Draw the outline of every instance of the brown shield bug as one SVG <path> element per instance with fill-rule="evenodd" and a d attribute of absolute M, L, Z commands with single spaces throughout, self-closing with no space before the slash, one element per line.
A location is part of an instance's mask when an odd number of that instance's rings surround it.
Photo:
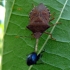
<path fill-rule="evenodd" d="M 50 19 L 50 13 L 48 9 L 41 3 L 39 5 L 32 10 L 29 16 L 30 18 L 30 22 L 28 26 L 27 27 L 28 29 L 32 31 L 34 36 L 36 39 L 40 37 L 41 36 L 43 32 L 46 32 L 44 31 L 50 27 L 48 23 L 49 23 Z"/>

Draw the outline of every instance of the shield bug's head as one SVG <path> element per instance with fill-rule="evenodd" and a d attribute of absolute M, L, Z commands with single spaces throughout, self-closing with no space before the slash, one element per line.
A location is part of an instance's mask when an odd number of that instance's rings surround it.
<path fill-rule="evenodd" d="M 50 16 L 50 13 L 48 9 L 47 9 L 41 2 L 38 6 L 33 9 L 29 16 L 30 16 L 30 24 L 26 27 L 33 32 L 35 38 L 39 38 L 45 30 L 49 28 L 50 27 L 48 23 L 49 23 L 50 19 L 49 20 Z"/>
<path fill-rule="evenodd" d="M 41 56 L 36 54 L 38 53 L 35 52 L 33 52 L 29 54 L 27 58 L 27 64 L 28 66 L 36 64 L 40 57 Z"/>

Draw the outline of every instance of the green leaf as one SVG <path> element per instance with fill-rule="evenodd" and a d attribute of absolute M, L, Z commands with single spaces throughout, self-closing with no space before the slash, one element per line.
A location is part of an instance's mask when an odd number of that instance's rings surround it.
<path fill-rule="evenodd" d="M 4 0 L 0 0 L 0 5 L 3 5 L 2 2 Z"/>
<path fill-rule="evenodd" d="M 6 10 L 5 25 L 5 29 L 4 42 L 3 53 L 2 66 L 2 70 L 70 70 L 70 29 L 69 31 L 70 27 L 70 0 L 7 0 L 6 6 Z M 45 53 L 44 51 L 42 58 L 40 59 L 42 60 L 44 64 L 40 64 L 29 66 L 27 66 L 26 61 L 27 55 L 32 52 L 34 51 L 35 41 L 35 39 L 31 39 L 31 31 L 29 31 L 26 27 L 29 23 L 29 15 L 28 15 L 33 8 L 33 5 L 37 6 L 38 4 L 42 3 L 49 8 L 49 9 L 52 15 L 54 13 L 56 14 L 52 16 L 56 18 L 48 24 L 54 24 L 54 26 L 49 28 L 47 31 L 51 33 L 52 33 L 53 38 L 57 39 L 55 40 L 50 39 L 50 36 L 49 36 L 45 34 L 42 35 L 39 40 L 38 50 L 38 54 L 44 49 L 45 49 Z M 61 23 L 62 24 L 57 24 L 57 23 Z M 39 60 L 38 62 L 40 62 Z M 24 37 L 21 37 L 22 36 Z"/>

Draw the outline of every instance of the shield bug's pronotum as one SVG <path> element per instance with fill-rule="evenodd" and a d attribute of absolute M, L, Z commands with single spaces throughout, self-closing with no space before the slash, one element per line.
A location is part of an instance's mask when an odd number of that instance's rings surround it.
<path fill-rule="evenodd" d="M 28 26 L 27 27 L 28 29 L 32 31 L 34 36 L 36 39 L 40 37 L 44 31 L 50 27 L 48 23 L 49 23 L 50 19 L 50 10 L 49 12 L 48 8 L 46 8 L 41 2 L 39 5 L 32 10 L 29 16 L 30 18 L 30 22 Z"/>

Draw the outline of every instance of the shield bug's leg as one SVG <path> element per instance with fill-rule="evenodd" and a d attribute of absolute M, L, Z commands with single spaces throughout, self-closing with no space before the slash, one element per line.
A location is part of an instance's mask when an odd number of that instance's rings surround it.
<path fill-rule="evenodd" d="M 52 14 L 50 14 L 51 18 L 50 21 L 54 20 L 55 19 L 53 15 L 57 14 L 55 12 Z M 55 24 L 60 24 L 60 22 L 59 22 Z M 56 25 L 54 24 L 50 25 L 52 26 Z"/>
<path fill-rule="evenodd" d="M 35 39 L 35 37 L 33 33 L 31 35 L 31 39 Z"/>
<path fill-rule="evenodd" d="M 22 38 L 28 38 L 35 39 L 34 34 L 30 34 L 32 35 L 26 36 L 17 35 L 14 37 L 19 38 L 19 37 Z"/>
<path fill-rule="evenodd" d="M 59 23 L 55 23 L 57 24 L 61 24 L 61 22 L 57 22 Z"/>
<path fill-rule="evenodd" d="M 50 35 L 51 39 L 52 38 L 52 34 L 51 34 L 48 32 L 43 32 L 46 34 Z"/>
<path fill-rule="evenodd" d="M 18 36 L 18 35 L 14 37 L 18 38 L 20 38 L 18 37 L 23 38 L 27 36 Z"/>
<path fill-rule="evenodd" d="M 57 40 L 55 39 L 51 36 L 53 35 L 48 32 L 43 32 L 46 34 L 50 35 L 50 36 L 52 40 Z"/>
<path fill-rule="evenodd" d="M 32 4 L 33 7 L 36 7 L 34 6 L 36 5 Z"/>
<path fill-rule="evenodd" d="M 31 38 L 32 40 L 32 36 L 23 36 L 17 35 L 14 37 L 19 38 Z"/>
<path fill-rule="evenodd" d="M 55 11 L 54 13 L 49 15 L 51 16 L 50 21 L 51 21 L 55 19 L 53 15 L 55 15 Z"/>
<path fill-rule="evenodd" d="M 49 20 L 51 21 L 55 19 L 55 18 L 54 17 Z"/>
<path fill-rule="evenodd" d="M 57 25 L 62 23 L 60 22 L 56 23 L 56 26 Z M 50 26 L 54 26 L 55 24 L 51 24 Z"/>

